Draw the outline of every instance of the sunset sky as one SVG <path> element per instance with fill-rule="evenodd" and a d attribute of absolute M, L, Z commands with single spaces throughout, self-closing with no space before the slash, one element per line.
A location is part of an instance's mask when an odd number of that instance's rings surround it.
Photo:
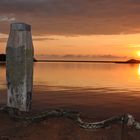
<path fill-rule="evenodd" d="M 35 52 L 35 56 L 46 56 L 49 58 L 72 58 L 76 59 L 81 58 L 88 59 L 86 58 L 95 59 L 122 59 L 135 58 L 140 59 L 140 0 L 0 0 L 0 53 L 4 53 L 9 31 L 9 24 L 13 22 L 24 22 L 32 25 L 32 30 Z"/>

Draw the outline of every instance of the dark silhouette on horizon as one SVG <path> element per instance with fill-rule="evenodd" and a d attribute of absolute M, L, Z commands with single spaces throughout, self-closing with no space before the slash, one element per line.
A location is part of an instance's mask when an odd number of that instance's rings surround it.
<path fill-rule="evenodd" d="M 125 61 L 117 61 L 114 63 L 118 63 L 129 64 L 133 64 L 140 63 L 140 60 L 132 59 Z"/>
<path fill-rule="evenodd" d="M 0 60 L 1 62 L 5 62 L 6 60 L 6 54 L 0 54 Z M 37 61 L 34 57 L 34 62 L 38 62 Z"/>
<path fill-rule="evenodd" d="M 94 61 L 90 60 L 92 61 L 88 60 L 89 61 L 85 60 L 38 60 L 34 58 L 34 62 L 85 62 L 89 63 L 87 62 L 92 63 L 115 63 L 130 64 L 136 64 L 140 63 L 140 60 L 132 59 L 125 61 Z M 5 62 L 6 60 L 6 54 L 0 54 L 0 62 Z"/>
<path fill-rule="evenodd" d="M 0 61 L 6 61 L 6 55 L 4 54 L 0 54 Z"/>

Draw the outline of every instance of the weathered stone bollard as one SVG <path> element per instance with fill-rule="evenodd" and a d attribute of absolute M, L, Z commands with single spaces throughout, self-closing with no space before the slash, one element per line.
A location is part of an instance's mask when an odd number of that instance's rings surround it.
<path fill-rule="evenodd" d="M 23 23 L 12 23 L 10 29 L 9 39 L 8 40 L 6 50 L 6 73 L 7 79 L 8 95 L 8 99 L 7 103 L 8 107 L 15 108 L 19 110 L 20 111 L 29 111 L 31 106 L 32 93 L 33 79 L 33 55 L 34 55 L 32 39 L 31 32 L 31 26 L 27 24 Z"/>

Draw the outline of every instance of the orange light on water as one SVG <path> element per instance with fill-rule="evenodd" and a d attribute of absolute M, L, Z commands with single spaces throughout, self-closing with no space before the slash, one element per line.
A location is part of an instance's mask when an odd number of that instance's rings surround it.
<path fill-rule="evenodd" d="M 140 77 L 140 63 L 138 66 L 138 74 Z"/>

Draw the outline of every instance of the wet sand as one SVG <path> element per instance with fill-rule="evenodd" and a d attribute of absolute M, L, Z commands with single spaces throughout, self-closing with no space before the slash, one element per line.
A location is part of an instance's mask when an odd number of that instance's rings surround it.
<path fill-rule="evenodd" d="M 125 92 L 121 92 L 117 93 L 112 90 L 109 92 L 105 89 L 89 89 L 83 88 L 85 89 L 77 88 L 62 88 L 62 86 L 60 91 L 57 87 L 50 88 L 52 87 L 44 88 L 40 88 L 36 86 L 34 89 L 32 110 L 31 113 L 35 113 L 46 110 L 46 109 L 59 108 L 78 111 L 81 113 L 83 119 L 87 121 L 99 121 L 110 117 L 116 115 L 127 113 L 133 114 L 137 121 L 140 121 L 140 112 L 139 110 L 140 106 L 139 102 L 140 98 L 136 96 L 131 96 L 130 91 L 129 93 Z M 123 129 L 122 125 L 113 125 L 111 129 L 87 130 L 81 128 L 71 120 L 64 118 L 51 118 L 47 120 L 29 125 L 26 123 L 16 122 L 10 119 L 7 114 L 0 113 L 0 140 L 7 140 L 5 139 L 14 140 L 45 140 L 43 139 L 52 140 L 110 140 L 140 140 L 140 131 L 136 130 L 132 128 L 124 127 Z M 6 104 L 6 90 L 0 90 L 0 98 L 1 96 L 0 104 L 2 105 Z"/>
<path fill-rule="evenodd" d="M 56 119 L 57 118 L 49 119 L 47 120 L 42 122 L 33 124 L 28 126 L 26 123 L 22 123 L 16 122 L 10 120 L 7 115 L 3 114 L 0 114 L 0 125 L 1 123 L 0 132 L 0 140 L 46 140 L 44 139 L 49 140 L 139 140 L 140 138 L 140 132 L 135 130 L 131 128 L 123 128 L 122 130 L 122 126 L 113 125 L 111 129 L 87 130 L 83 129 L 82 129 L 73 122 L 70 120 L 62 118 Z"/>

